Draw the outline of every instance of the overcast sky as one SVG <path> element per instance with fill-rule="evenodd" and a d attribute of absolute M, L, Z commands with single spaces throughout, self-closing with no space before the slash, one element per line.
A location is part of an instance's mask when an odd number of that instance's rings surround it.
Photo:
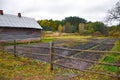
<path fill-rule="evenodd" d="M 113 7 L 118 0 L 0 0 L 0 9 L 4 10 L 4 13 L 10 14 L 14 14 L 15 15 L 19 12 L 21 12 L 23 16 L 32 17 L 36 19 L 36 20 L 47 19 L 52 19 L 56 20 L 56 19 L 60 20 L 66 18 L 64 17 L 73 16 L 78 16 L 84 18 L 89 21 L 104 21 L 105 16 L 106 18 L 107 12 L 107 11 Z"/>

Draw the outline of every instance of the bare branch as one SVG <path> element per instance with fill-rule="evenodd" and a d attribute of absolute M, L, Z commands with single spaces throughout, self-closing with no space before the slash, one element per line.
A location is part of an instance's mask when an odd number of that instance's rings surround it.
<path fill-rule="evenodd" d="M 113 21 L 117 21 L 120 22 L 120 0 L 116 3 L 115 7 L 114 7 L 110 10 L 108 10 L 108 13 L 106 21 L 109 22 Z"/>

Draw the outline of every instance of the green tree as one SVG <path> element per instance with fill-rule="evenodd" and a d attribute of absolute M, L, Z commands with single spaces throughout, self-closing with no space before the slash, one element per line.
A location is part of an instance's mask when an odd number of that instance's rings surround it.
<path fill-rule="evenodd" d="M 91 33 L 97 32 L 97 31 L 105 35 L 109 34 L 108 33 L 108 29 L 106 25 L 104 23 L 100 22 L 87 22 L 89 23 L 85 24 L 85 29 L 89 31 Z"/>
<path fill-rule="evenodd" d="M 77 28 L 73 25 L 71 25 L 72 31 L 73 33 L 76 32 Z"/>
<path fill-rule="evenodd" d="M 93 34 L 95 31 L 94 27 L 94 23 L 93 22 L 89 22 L 85 24 L 85 30 L 89 31 L 88 32 L 88 33 Z"/>
<path fill-rule="evenodd" d="M 105 35 L 107 35 L 108 32 L 107 27 L 104 23 L 100 22 L 95 22 L 94 24 L 94 28 L 95 32 L 98 31 Z"/>
<path fill-rule="evenodd" d="M 65 19 L 63 21 L 64 24 L 69 23 L 74 26 L 74 30 L 78 31 L 76 30 L 78 30 L 79 23 L 84 23 L 88 22 L 84 19 L 79 17 L 73 16 L 74 17 L 71 16 L 69 17 L 65 17 Z"/>
<path fill-rule="evenodd" d="M 68 21 L 65 25 L 65 32 L 67 33 L 71 33 L 72 32 L 72 28 L 70 23 Z"/>

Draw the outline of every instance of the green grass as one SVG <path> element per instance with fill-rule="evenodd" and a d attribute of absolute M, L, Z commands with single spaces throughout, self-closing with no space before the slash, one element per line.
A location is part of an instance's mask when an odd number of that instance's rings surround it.
<path fill-rule="evenodd" d="M 114 53 L 111 54 L 109 54 L 105 55 L 103 60 L 102 61 L 102 62 L 109 63 L 113 63 L 118 61 L 119 59 L 120 61 L 120 59 L 117 58 L 120 57 L 120 54 Z M 111 72 L 117 72 L 118 71 L 117 67 L 113 66 L 105 66 L 104 64 L 103 69 L 106 70 L 107 70 Z M 118 51 L 119 53 L 120 49 L 120 45 L 119 41 L 116 41 L 115 44 L 111 50 L 112 51 Z"/>
<path fill-rule="evenodd" d="M 100 59 L 99 58 L 99 62 L 110 63 L 114 63 L 120 60 L 120 54 L 114 53 L 109 54 L 111 53 L 109 53 L 105 55 Z M 101 65 L 95 65 L 90 68 L 94 68 L 94 70 L 100 69 L 98 70 L 102 71 L 106 72 L 106 71 L 112 74 L 116 74 L 118 72 L 118 68 L 115 66 Z M 116 41 L 112 49 L 110 50 L 113 51 L 118 51 L 119 53 L 120 49 L 120 45 L 119 41 Z"/>
<path fill-rule="evenodd" d="M 106 55 L 103 61 L 104 62 L 108 63 L 115 62 L 116 61 L 114 57 L 115 56 L 108 55 L 107 57 Z"/>
<path fill-rule="evenodd" d="M 57 40 L 55 39 L 59 40 L 60 38 L 60 40 L 69 39 L 78 39 L 76 40 L 82 39 L 91 38 L 91 36 L 80 36 L 76 35 L 78 36 L 74 35 L 70 35 L 72 36 L 59 36 L 49 37 L 45 37 L 42 39 L 48 39 Z"/>
<path fill-rule="evenodd" d="M 53 42 L 54 41 L 53 37 L 46 37 L 42 39 L 41 40 L 40 42 L 44 43 L 49 42 Z"/>
<path fill-rule="evenodd" d="M 115 45 L 112 49 L 114 51 L 120 51 L 120 42 L 118 40 L 117 42 L 116 40 Z"/>

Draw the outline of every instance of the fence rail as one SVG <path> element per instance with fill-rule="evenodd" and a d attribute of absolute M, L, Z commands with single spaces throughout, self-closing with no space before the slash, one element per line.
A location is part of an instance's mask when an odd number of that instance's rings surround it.
<path fill-rule="evenodd" d="M 112 77 L 119 78 L 118 80 L 120 80 L 120 76 L 118 75 L 107 74 L 102 72 L 98 72 L 87 70 L 82 70 L 78 69 L 65 66 L 61 64 L 55 63 L 56 65 L 66 68 L 76 70 L 84 72 L 94 73 L 97 74 L 104 75 Z"/>
<path fill-rule="evenodd" d="M 57 54 L 54 55 L 68 59 L 77 60 L 85 62 L 97 64 L 104 65 L 115 66 L 120 67 L 120 64 L 117 64 L 113 63 L 115 64 L 110 63 L 106 63 L 100 62 L 89 60 L 77 58 L 65 56 Z M 55 64 L 57 61 L 54 61 Z"/>
<path fill-rule="evenodd" d="M 120 67 L 120 64 L 115 64 L 116 63 L 112 64 L 112 63 L 103 63 L 103 62 L 96 62 L 96 61 L 92 61 L 92 60 L 85 60 L 86 59 L 74 58 L 74 57 L 69 57 L 69 56 L 59 55 L 59 54 L 51 54 L 56 56 L 62 57 L 67 59 L 72 59 L 72 60 L 79 60 L 79 61 L 88 62 L 88 63 L 100 64 L 100 65 L 116 66 L 118 68 Z M 97 51 L 97 50 L 80 50 L 80 49 L 68 49 L 68 48 L 59 48 L 59 47 L 52 47 L 52 49 L 54 50 L 54 49 L 62 49 L 62 50 L 67 50 L 67 51 L 77 51 L 77 52 L 89 52 L 89 53 L 116 53 L 116 54 L 120 54 L 120 52 L 117 51 Z M 113 77 L 117 78 L 117 80 L 120 80 L 120 75 L 112 75 L 113 74 L 103 73 L 103 72 L 95 72 L 95 71 L 90 71 L 90 70 L 80 70 L 80 69 L 75 69 L 75 68 L 68 67 L 61 64 L 57 63 L 57 61 L 54 61 L 53 64 L 55 64 L 64 67 L 64 68 L 74 69 L 74 70 L 82 71 L 83 72 L 95 73 L 95 74 L 99 74 L 99 75 L 106 75 L 106 76 Z M 53 51 L 53 53 L 55 52 Z M 52 67 L 54 67 L 52 66 Z M 53 45 L 54 46 L 54 45 Z M 53 69 L 53 68 L 52 69 Z"/>
<path fill-rule="evenodd" d="M 35 54 L 39 56 L 51 56 L 48 54 L 44 54 L 32 53 Z"/>
<path fill-rule="evenodd" d="M 115 53 L 120 54 L 120 52 L 116 51 L 104 51 L 92 50 L 86 50 L 76 49 L 72 49 L 64 48 L 54 47 L 54 49 L 59 49 L 71 51 L 84 52 L 97 53 Z"/>
<path fill-rule="evenodd" d="M 36 46 L 17 46 L 19 47 L 30 48 L 39 48 L 50 49 L 50 47 L 45 47 L 41 46 L 37 47 L 39 46 L 34 47 Z"/>

